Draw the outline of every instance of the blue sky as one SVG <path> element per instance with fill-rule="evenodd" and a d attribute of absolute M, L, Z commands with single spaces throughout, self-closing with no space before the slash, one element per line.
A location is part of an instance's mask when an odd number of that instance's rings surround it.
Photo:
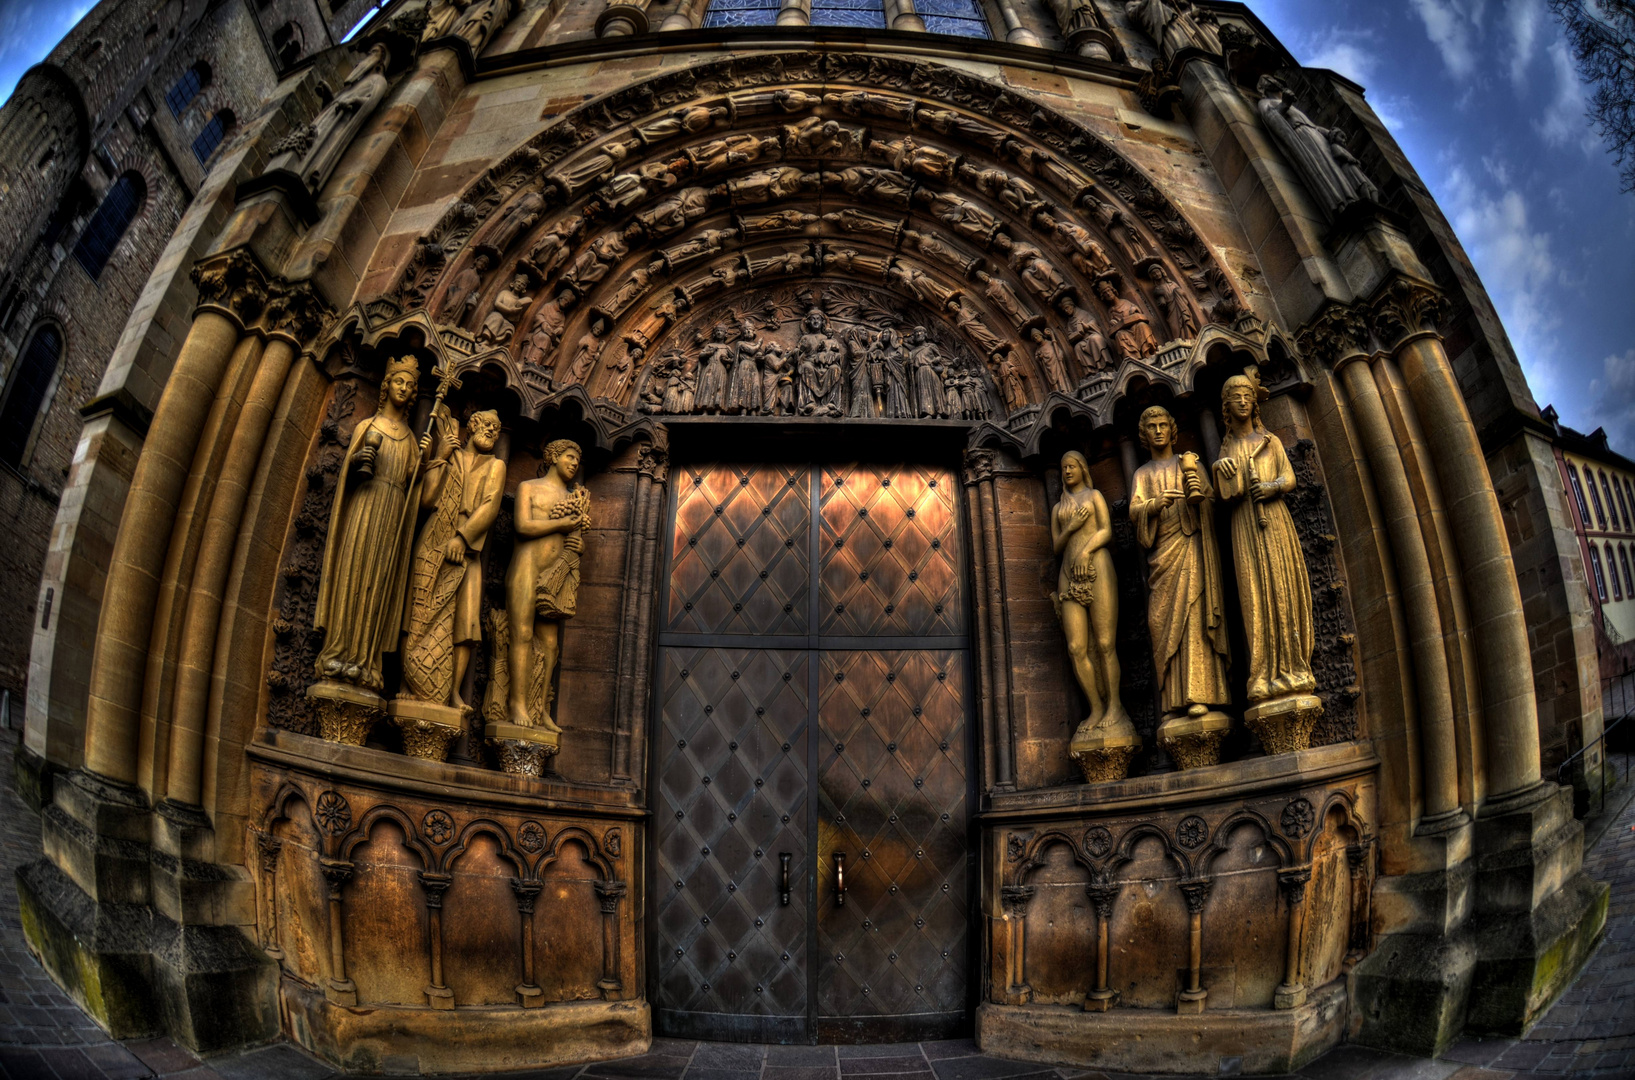
<path fill-rule="evenodd" d="M 1250 6 L 1304 64 L 1335 69 L 1366 87 L 1370 101 L 1402 145 L 1461 237 L 1500 313 L 1540 406 L 1553 402 L 1566 423 L 1586 431 L 1605 425 L 1616 449 L 1635 457 L 1635 196 L 1621 194 L 1615 169 L 1584 115 L 1585 93 L 1545 0 L 1250 0 Z M 16 80 L 89 10 L 89 0 L 0 0 L 0 101 L 9 96 Z"/>

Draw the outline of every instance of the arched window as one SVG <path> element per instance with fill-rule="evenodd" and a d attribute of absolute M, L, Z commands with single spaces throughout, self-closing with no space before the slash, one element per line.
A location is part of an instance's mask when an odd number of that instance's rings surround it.
<path fill-rule="evenodd" d="M 1599 528 L 1603 530 L 1607 529 L 1607 521 L 1600 494 L 1596 486 L 1594 474 L 1586 466 L 1585 473 L 1585 479 L 1591 501 L 1594 506 L 1596 520 Z"/>
<path fill-rule="evenodd" d="M 193 141 L 192 150 L 201 165 L 206 165 L 212 155 L 236 122 L 232 111 L 224 109 L 214 115 L 202 129 Z"/>
<path fill-rule="evenodd" d="M 205 87 L 210 84 L 212 76 L 211 67 L 206 63 L 202 61 L 196 63 L 185 72 L 166 94 L 165 101 L 174 117 L 179 119 L 186 109 Z"/>
<path fill-rule="evenodd" d="M 1624 491 L 1617 477 L 1613 477 L 1611 484 L 1611 488 L 1615 496 L 1623 522 L 1623 527 L 1626 532 L 1635 531 L 1635 525 L 1632 525 L 1629 503 L 1626 501 Z"/>
<path fill-rule="evenodd" d="M 304 33 L 301 26 L 290 20 L 277 29 L 272 36 L 272 44 L 281 67 L 288 67 L 300 58 L 304 50 Z"/>
<path fill-rule="evenodd" d="M 1635 600 L 1635 577 L 1631 573 L 1631 565 L 1625 545 L 1620 544 L 1618 548 L 1619 561 L 1624 579 L 1626 595 Z"/>
<path fill-rule="evenodd" d="M 1593 576 L 1595 583 L 1597 596 L 1600 602 L 1605 603 L 1608 599 L 1608 593 L 1603 571 L 1599 549 L 1592 543 L 1588 548 Z"/>
<path fill-rule="evenodd" d="M 1614 501 L 1608 479 L 1604 471 L 1599 471 L 1600 487 L 1606 504 L 1606 508 L 1611 521 L 1611 528 L 1616 531 L 1619 527 L 1619 522 L 1616 505 Z"/>
<path fill-rule="evenodd" d="M 1567 467 L 1570 483 L 1583 525 L 1586 530 L 1591 527 L 1591 521 L 1590 512 L 1580 480 L 1579 474 L 1575 465 L 1568 463 Z"/>
<path fill-rule="evenodd" d="M 1623 600 L 1623 591 L 1612 545 L 1608 542 L 1603 545 L 1606 558 L 1608 575 L 1610 578 L 1614 600 Z"/>
<path fill-rule="evenodd" d="M 61 331 L 53 324 L 43 324 L 36 329 L 17 364 L 0 413 L 0 459 L 13 466 L 20 466 L 39 412 L 59 362 L 62 345 Z"/>
<path fill-rule="evenodd" d="M 1625 477 L 1622 482 L 1622 487 L 1628 499 L 1628 503 L 1633 510 L 1635 510 L 1635 488 L 1632 488 L 1629 478 Z"/>
<path fill-rule="evenodd" d="M 780 0 L 711 0 L 703 24 L 705 28 L 716 27 L 770 26 L 775 24 L 777 14 L 782 5 Z M 884 28 L 883 13 L 879 22 L 870 25 Z"/>
<path fill-rule="evenodd" d="M 991 36 L 987 21 L 975 0 L 916 0 L 915 9 L 922 17 L 928 32 L 987 39 Z"/>
<path fill-rule="evenodd" d="M 133 220 L 140 211 L 146 195 L 146 185 L 140 174 L 128 171 L 113 184 L 81 235 L 74 249 L 75 258 L 92 279 L 98 278 Z"/>

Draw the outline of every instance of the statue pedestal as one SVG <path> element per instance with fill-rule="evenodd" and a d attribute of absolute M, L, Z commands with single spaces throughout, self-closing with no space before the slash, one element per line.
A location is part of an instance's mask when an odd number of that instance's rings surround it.
<path fill-rule="evenodd" d="M 1069 754 L 1082 770 L 1086 783 L 1098 783 L 1126 779 L 1130 761 L 1142 745 L 1141 737 L 1132 730 L 1126 733 L 1098 733 L 1087 735 L 1076 734 L 1070 744 Z"/>
<path fill-rule="evenodd" d="M 314 705 L 323 739 L 349 745 L 363 745 L 371 729 L 386 713 L 384 700 L 376 693 L 353 685 L 329 680 L 323 680 L 308 687 L 307 696 Z"/>
<path fill-rule="evenodd" d="M 559 752 L 560 734 L 533 727 L 525 727 L 509 723 L 491 722 L 484 726 L 485 741 L 495 748 L 502 770 L 510 774 L 538 777 L 543 775 L 547 760 Z"/>
<path fill-rule="evenodd" d="M 1191 769 L 1219 764 L 1221 745 L 1231 726 L 1231 718 L 1223 712 L 1209 711 L 1197 716 L 1187 715 L 1173 718 L 1161 724 L 1157 732 L 1157 740 L 1174 761 L 1178 769 Z"/>
<path fill-rule="evenodd" d="M 404 751 L 409 756 L 441 762 L 446 760 L 450 744 L 464 732 L 466 719 L 471 710 L 467 708 L 457 708 L 410 698 L 398 697 L 388 705 L 387 714 L 403 733 Z"/>
<path fill-rule="evenodd" d="M 1298 693 L 1251 704 L 1245 711 L 1245 726 L 1259 738 L 1267 755 L 1275 755 L 1302 751 L 1309 748 L 1311 733 L 1323 711 L 1322 701 L 1314 695 Z"/>

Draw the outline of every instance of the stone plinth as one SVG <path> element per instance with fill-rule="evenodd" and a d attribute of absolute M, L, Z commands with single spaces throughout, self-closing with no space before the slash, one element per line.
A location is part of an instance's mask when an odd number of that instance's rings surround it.
<path fill-rule="evenodd" d="M 510 774 L 537 777 L 543 775 L 549 758 L 557 754 L 560 748 L 560 734 L 535 727 L 526 727 L 509 723 L 491 722 L 484 726 L 485 741 L 494 748 L 501 768 Z"/>
<path fill-rule="evenodd" d="M 324 680 L 310 686 L 306 695 L 313 704 L 323 738 L 347 745 L 363 745 L 371 729 L 386 713 L 385 703 L 379 695 L 371 691 L 345 683 Z"/>
<path fill-rule="evenodd" d="M 469 708 L 456 708 L 424 701 L 400 697 L 393 700 L 387 708 L 387 715 L 402 732 L 405 754 L 433 761 L 446 761 L 450 744 L 463 733 L 466 719 L 472 713 Z"/>
<path fill-rule="evenodd" d="M 1170 719 L 1161 724 L 1157 732 L 1157 740 L 1181 770 L 1219 765 L 1221 744 L 1231 728 L 1231 719 L 1227 714 L 1217 711 L 1209 711 L 1197 716 L 1188 715 Z"/>
<path fill-rule="evenodd" d="M 1259 738 L 1266 753 L 1272 755 L 1303 751 L 1309 747 L 1312 732 L 1323 712 L 1322 701 L 1314 695 L 1301 694 L 1280 697 L 1252 704 L 1245 710 L 1245 726 Z"/>
<path fill-rule="evenodd" d="M 1133 732 L 1124 735 L 1099 733 L 1086 736 L 1076 735 L 1070 744 L 1070 754 L 1083 773 L 1086 783 L 1098 783 L 1125 779 L 1128 773 L 1129 763 L 1142 744 L 1141 738 Z"/>

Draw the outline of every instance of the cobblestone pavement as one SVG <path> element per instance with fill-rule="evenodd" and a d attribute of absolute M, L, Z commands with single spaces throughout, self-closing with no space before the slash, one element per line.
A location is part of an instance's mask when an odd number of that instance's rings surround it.
<path fill-rule="evenodd" d="M 18 733 L 0 730 L 0 1080 L 134 1080 L 151 1077 L 221 1080 L 320 1080 L 337 1075 L 328 1066 L 286 1043 L 202 1062 L 169 1039 L 112 1041 L 54 984 L 28 952 L 21 931 L 14 871 L 40 855 L 39 819 L 16 797 L 11 760 Z M 1435 1060 L 1412 1058 L 1344 1045 L 1300 1071 L 1302 1080 L 1509 1080 L 1525 1076 L 1635 1078 L 1635 801 L 1620 812 L 1585 859 L 1590 876 L 1613 884 L 1607 936 L 1575 983 L 1525 1039 L 1466 1039 Z M 770 1047 L 655 1039 L 651 1051 L 640 1057 L 553 1070 L 508 1074 L 515 1080 L 1116 1080 L 1126 1075 L 1053 1067 L 983 1055 L 970 1040 L 874 1046 Z"/>

